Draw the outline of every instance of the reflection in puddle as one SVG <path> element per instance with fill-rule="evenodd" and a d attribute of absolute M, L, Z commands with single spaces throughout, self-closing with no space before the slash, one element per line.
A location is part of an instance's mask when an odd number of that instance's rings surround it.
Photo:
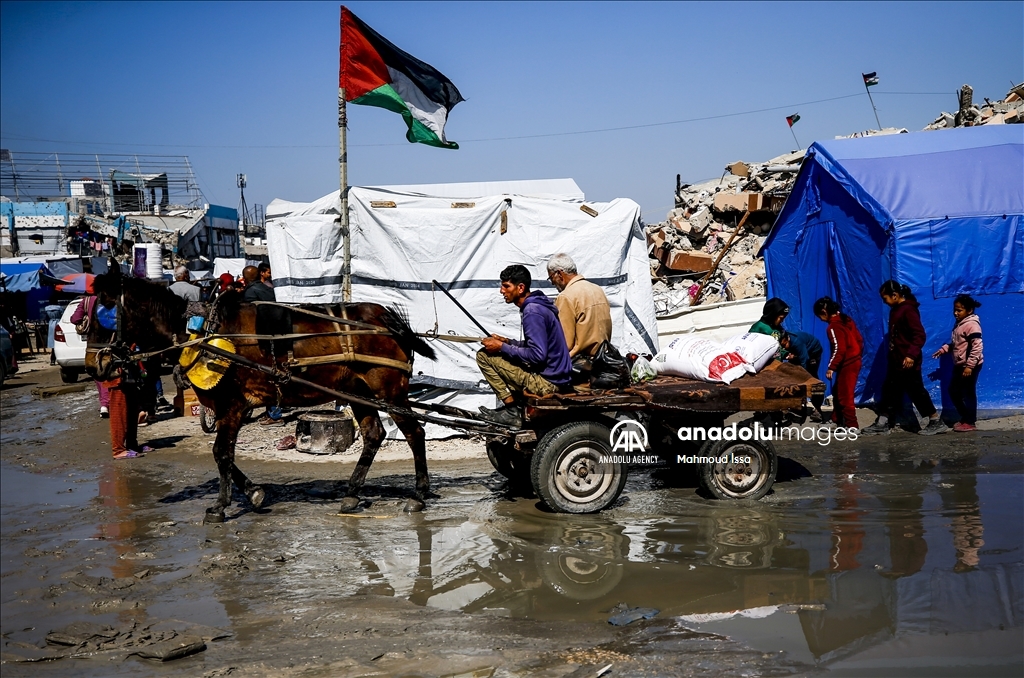
<path fill-rule="evenodd" d="M 419 605 L 540 620 L 606 620 L 615 604 L 658 608 L 662 618 L 677 617 L 680 624 L 735 637 L 766 651 L 784 650 L 809 662 L 855 666 L 866 650 L 899 646 L 907 653 L 929 656 L 923 648 L 940 636 L 947 639 L 938 656 L 970 657 L 979 634 L 1002 633 L 1000 649 L 987 662 L 1021 656 L 1021 628 L 1024 624 L 1022 476 L 1007 474 L 977 475 L 939 467 L 935 473 L 850 477 L 852 466 L 823 479 L 824 495 L 772 504 L 743 505 L 701 501 L 688 494 L 659 490 L 661 517 L 650 517 L 651 502 L 637 501 L 649 515 L 635 515 L 629 505 L 600 515 L 572 516 L 541 513 L 531 501 L 482 502 L 468 519 L 433 520 L 429 516 L 393 521 L 352 521 L 346 527 L 346 548 L 358 547 L 364 554 L 362 591 L 403 597 Z"/>

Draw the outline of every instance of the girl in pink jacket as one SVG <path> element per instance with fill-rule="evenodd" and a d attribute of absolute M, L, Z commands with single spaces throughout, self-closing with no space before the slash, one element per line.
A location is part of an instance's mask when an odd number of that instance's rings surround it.
<path fill-rule="evenodd" d="M 952 351 L 954 365 L 952 378 L 949 385 L 949 395 L 960 416 L 960 422 L 954 425 L 953 430 L 959 432 L 976 431 L 977 407 L 976 386 L 979 374 L 983 366 L 983 347 L 980 320 L 974 311 L 982 305 L 968 295 L 962 294 L 954 299 L 953 314 L 956 321 L 950 341 L 933 354 L 933 359 Z"/>

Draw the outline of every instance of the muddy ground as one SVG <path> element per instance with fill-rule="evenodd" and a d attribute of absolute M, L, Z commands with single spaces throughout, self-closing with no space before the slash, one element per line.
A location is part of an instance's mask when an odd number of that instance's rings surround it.
<path fill-rule="evenodd" d="M 17 376 L 0 393 L 2 488 L 2 656 L 4 676 L 93 675 L 284 676 L 595 676 L 608 664 L 608 676 L 749 675 L 1020 675 L 1024 667 L 1024 449 L 1020 417 L 987 423 L 984 431 L 927 438 L 906 433 L 842 444 L 780 443 L 780 481 L 762 502 L 717 502 L 702 496 L 693 477 L 660 466 L 635 469 L 618 504 L 597 516 L 565 516 L 544 511 L 536 499 L 514 496 L 487 462 L 481 441 L 431 442 L 427 448 L 435 497 L 422 515 L 401 513 L 413 483 L 412 464 L 400 443 L 391 444 L 371 471 L 365 494 L 370 508 L 354 516 L 335 515 L 354 456 L 319 457 L 273 450 L 273 442 L 291 431 L 247 426 L 240 436 L 239 465 L 268 491 L 267 506 L 253 513 L 239 494 L 223 525 L 201 524 L 217 490 L 211 443 L 194 418 L 166 419 L 141 430 L 140 438 L 157 449 L 139 460 L 111 460 L 108 423 L 98 418 L 94 389 L 39 399 L 31 390 L 60 384 L 56 371 L 48 368 Z M 625 618 L 654 615 L 619 627 L 607 621 L 625 609 Z M 197 652 L 165 662 L 142 655 L 173 656 L 175 648 Z"/>

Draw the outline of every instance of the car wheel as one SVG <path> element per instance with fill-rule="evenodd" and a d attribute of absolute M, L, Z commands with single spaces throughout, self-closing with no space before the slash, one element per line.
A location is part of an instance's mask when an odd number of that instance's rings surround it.
<path fill-rule="evenodd" d="M 703 446 L 699 452 L 700 456 L 715 457 L 724 461 L 703 464 L 701 468 L 701 485 L 717 499 L 760 499 L 766 495 L 775 482 L 778 464 L 776 451 L 770 442 L 750 440 L 751 441 L 710 441 Z"/>
<path fill-rule="evenodd" d="M 72 368 L 60 367 L 60 376 L 63 383 L 71 384 L 76 383 L 79 379 L 81 373 L 80 369 Z"/>
<path fill-rule="evenodd" d="M 553 510 L 565 513 L 593 513 L 608 507 L 617 499 L 626 482 L 627 470 L 625 464 L 608 462 L 602 458 L 611 456 L 610 429 L 601 423 L 584 421 L 562 425 L 548 432 L 540 441 L 531 461 L 531 480 L 536 494 Z"/>

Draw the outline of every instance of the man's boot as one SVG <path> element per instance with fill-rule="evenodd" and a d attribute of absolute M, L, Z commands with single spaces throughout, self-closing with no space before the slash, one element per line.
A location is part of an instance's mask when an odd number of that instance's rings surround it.
<path fill-rule="evenodd" d="M 523 412 L 521 407 L 516 405 L 504 405 L 497 408 L 478 407 L 484 420 L 491 422 L 518 428 L 523 426 Z"/>

